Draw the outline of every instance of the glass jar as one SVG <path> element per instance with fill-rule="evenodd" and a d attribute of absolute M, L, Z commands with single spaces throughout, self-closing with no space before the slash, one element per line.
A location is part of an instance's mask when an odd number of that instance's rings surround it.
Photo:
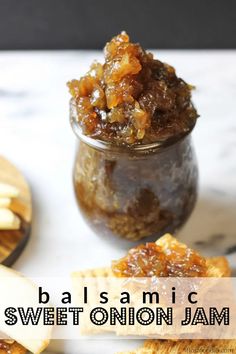
<path fill-rule="evenodd" d="M 180 139 L 164 142 L 158 142 L 146 145 L 137 145 L 132 147 L 119 146 L 91 138 L 82 134 L 81 130 L 77 123 L 76 111 L 71 104 L 71 121 L 72 127 L 79 141 L 74 168 L 74 188 L 79 207 L 86 221 L 96 233 L 104 235 L 115 235 L 132 241 L 147 237 L 158 238 L 166 232 L 175 233 L 184 223 L 190 215 L 196 202 L 198 179 L 198 170 L 190 132 Z"/>

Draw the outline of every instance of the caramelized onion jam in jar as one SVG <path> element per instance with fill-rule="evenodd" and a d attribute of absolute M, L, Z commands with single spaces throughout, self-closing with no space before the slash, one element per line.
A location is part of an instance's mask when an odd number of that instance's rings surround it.
<path fill-rule="evenodd" d="M 131 43 L 127 34 L 123 32 L 105 45 L 105 64 L 94 63 L 86 75 L 78 80 L 71 80 L 68 85 L 72 98 L 70 104 L 70 122 L 79 142 L 74 169 L 74 185 L 78 204 L 86 220 L 97 233 L 119 236 L 131 240 L 137 240 L 147 237 L 157 237 L 166 232 L 174 232 L 186 221 L 193 209 L 196 200 L 198 173 L 194 152 L 191 142 L 191 132 L 195 125 L 198 116 L 191 100 L 191 91 L 192 87 L 176 76 L 174 68 L 153 58 L 153 55 L 143 50 L 140 45 Z"/>

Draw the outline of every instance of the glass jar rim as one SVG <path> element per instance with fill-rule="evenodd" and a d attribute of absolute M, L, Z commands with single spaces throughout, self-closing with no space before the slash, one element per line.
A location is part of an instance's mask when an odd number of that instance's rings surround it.
<path fill-rule="evenodd" d="M 93 138 L 83 133 L 81 128 L 78 123 L 78 120 L 76 119 L 76 115 L 74 111 L 76 108 L 72 99 L 70 102 L 70 123 L 73 131 L 77 138 L 85 143 L 90 146 L 98 150 L 105 150 L 121 152 L 133 151 L 134 152 L 146 152 L 156 150 L 162 150 L 171 146 L 181 141 L 191 133 L 195 126 L 196 122 L 186 131 L 183 134 L 174 136 L 165 140 L 158 140 L 154 142 L 146 144 L 138 144 L 132 145 L 118 144 Z"/>

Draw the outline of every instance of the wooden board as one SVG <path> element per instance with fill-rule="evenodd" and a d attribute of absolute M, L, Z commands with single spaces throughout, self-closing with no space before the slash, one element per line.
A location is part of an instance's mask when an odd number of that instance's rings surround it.
<path fill-rule="evenodd" d="M 0 183 L 6 183 L 14 186 L 18 188 L 20 192 L 20 194 L 18 198 L 11 203 L 10 209 L 20 217 L 21 221 L 21 226 L 19 230 L 0 230 L 0 263 L 8 266 L 12 265 L 19 256 L 24 248 L 28 240 L 30 234 L 32 215 L 32 209 L 31 194 L 30 189 L 25 179 L 19 170 L 7 160 L 0 156 Z"/>

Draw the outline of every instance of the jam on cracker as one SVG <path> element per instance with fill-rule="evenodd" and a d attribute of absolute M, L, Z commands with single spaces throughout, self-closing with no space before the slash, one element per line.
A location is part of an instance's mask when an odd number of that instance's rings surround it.
<path fill-rule="evenodd" d="M 173 242 L 175 239 L 168 235 L 162 237 L 162 240 L 166 239 L 169 246 L 165 248 L 157 242 L 155 243 L 147 243 L 131 249 L 125 257 L 117 261 L 114 261 L 112 265 L 112 269 L 115 276 L 120 277 L 150 277 L 154 276 L 159 277 L 204 277 L 207 273 L 207 266 L 205 258 L 201 257 L 197 252 L 178 242 Z"/>

